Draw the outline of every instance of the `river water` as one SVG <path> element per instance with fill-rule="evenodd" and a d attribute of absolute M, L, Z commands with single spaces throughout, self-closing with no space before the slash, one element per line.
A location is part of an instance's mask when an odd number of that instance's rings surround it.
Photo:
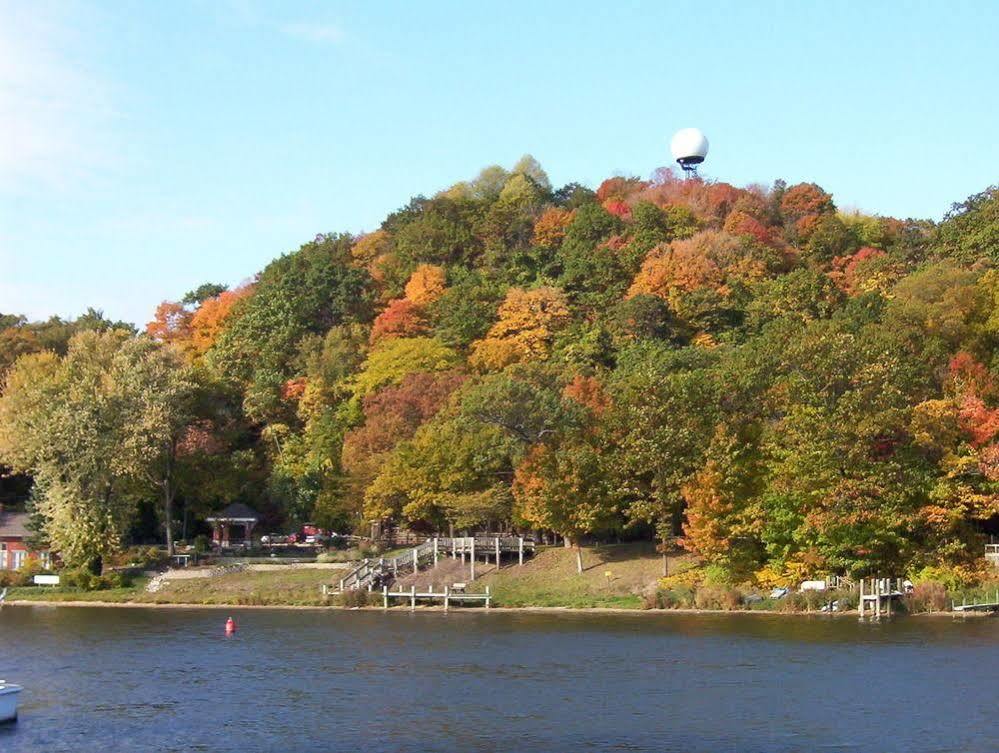
<path fill-rule="evenodd" d="M 0 677 L 25 685 L 19 722 L 0 727 L 2 753 L 74 751 L 364 751 L 509 751 L 513 752 L 642 751 L 781 753 L 796 751 L 953 751 L 991 753 L 999 752 L 999 620 L 902 620 L 878 625 L 845 618 L 655 614 L 607 615 L 482 612 L 406 612 L 232 610 L 240 628 L 233 638 L 222 634 L 227 612 L 212 610 L 5 607 L 0 612 Z"/>

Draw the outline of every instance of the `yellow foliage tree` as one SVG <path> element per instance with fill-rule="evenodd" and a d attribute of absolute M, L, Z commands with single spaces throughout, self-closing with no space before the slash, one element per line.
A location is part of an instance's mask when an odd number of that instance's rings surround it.
<path fill-rule="evenodd" d="M 383 230 L 378 230 L 361 236 L 351 248 L 351 254 L 358 266 L 368 268 L 377 258 L 390 252 L 392 247 L 391 240 L 389 233 Z"/>
<path fill-rule="evenodd" d="M 469 364 L 481 371 L 499 370 L 512 363 L 547 358 L 554 332 L 569 319 L 570 314 L 564 293 L 556 287 L 541 287 L 530 291 L 511 287 L 500 307 L 498 320 L 490 329 L 484 338 L 473 344 Z"/>

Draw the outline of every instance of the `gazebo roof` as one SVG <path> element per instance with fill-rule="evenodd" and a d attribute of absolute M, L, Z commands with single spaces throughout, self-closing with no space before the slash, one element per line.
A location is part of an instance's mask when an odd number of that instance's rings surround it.
<path fill-rule="evenodd" d="M 242 503 L 232 503 L 221 511 L 205 519 L 210 522 L 217 521 L 251 521 L 255 522 L 259 521 L 259 516 L 257 512 L 248 506 Z"/>

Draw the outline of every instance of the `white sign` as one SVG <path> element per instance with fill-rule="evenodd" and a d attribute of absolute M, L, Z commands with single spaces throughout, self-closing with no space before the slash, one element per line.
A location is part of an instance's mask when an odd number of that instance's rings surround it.
<path fill-rule="evenodd" d="M 34 575 L 33 581 L 35 585 L 59 585 L 60 581 L 60 576 L 56 575 L 41 575 Z"/>

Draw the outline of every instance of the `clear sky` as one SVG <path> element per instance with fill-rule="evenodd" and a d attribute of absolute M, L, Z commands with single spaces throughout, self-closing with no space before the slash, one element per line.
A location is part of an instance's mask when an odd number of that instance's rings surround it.
<path fill-rule="evenodd" d="M 114 317 L 144 323 L 160 299 L 176 299 L 203 281 L 237 283 L 319 232 L 369 230 L 416 193 L 432 193 L 495 162 L 508 167 L 525 152 L 537 157 L 556 185 L 575 180 L 594 186 L 614 173 L 645 176 L 668 161 L 668 138 L 677 128 L 698 125 L 712 141 L 704 175 L 738 184 L 813 180 L 833 193 L 839 205 L 889 215 L 938 218 L 955 202 L 999 180 L 999 72 L 995 55 L 999 2 L 827 2 L 416 2 L 270 3 L 253 0 L 172 0 L 168 2 L 59 2 L 0 0 L 0 312 L 73 316 L 91 305 Z"/>

